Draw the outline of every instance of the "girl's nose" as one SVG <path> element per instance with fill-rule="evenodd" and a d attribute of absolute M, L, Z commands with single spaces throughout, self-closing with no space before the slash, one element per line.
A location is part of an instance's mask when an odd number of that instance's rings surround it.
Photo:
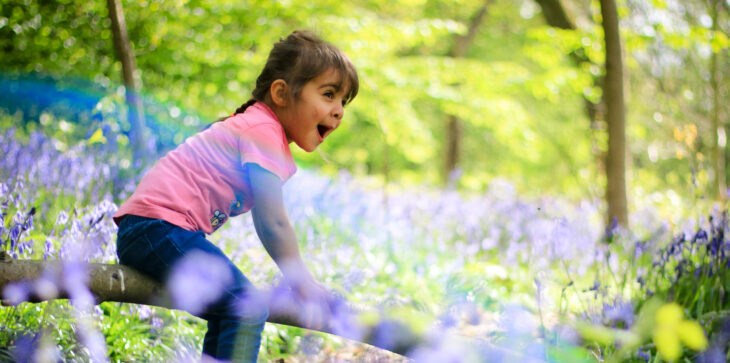
<path fill-rule="evenodd" d="M 338 122 L 342 119 L 344 111 L 343 106 L 341 105 L 338 106 L 337 105 L 333 112 L 333 116 Z"/>

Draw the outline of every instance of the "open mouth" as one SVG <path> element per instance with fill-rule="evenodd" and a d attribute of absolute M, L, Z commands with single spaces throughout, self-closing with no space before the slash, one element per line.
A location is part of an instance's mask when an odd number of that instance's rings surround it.
<path fill-rule="evenodd" d="M 317 128 L 319 135 L 323 140 L 325 136 L 326 136 L 330 129 L 329 127 L 322 125 L 317 125 Z"/>

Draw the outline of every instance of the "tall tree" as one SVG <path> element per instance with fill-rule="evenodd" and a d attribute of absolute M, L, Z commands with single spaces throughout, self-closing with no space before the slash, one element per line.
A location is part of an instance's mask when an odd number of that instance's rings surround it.
<path fill-rule="evenodd" d="M 452 174 L 458 166 L 461 152 L 462 128 L 461 122 L 457 116 L 453 115 L 449 115 L 446 125 L 446 138 L 447 144 L 443 175 L 444 184 L 448 183 Z M 467 33 L 463 35 L 455 35 L 454 45 L 450 52 L 449 56 L 455 58 L 460 58 L 465 57 L 472 42 L 487 12 L 487 8 L 490 0 L 485 0 L 483 4 L 471 19 Z"/>
<path fill-rule="evenodd" d="M 628 219 L 626 185 L 626 150 L 625 111 L 623 81 L 623 66 L 620 41 L 617 6 L 614 0 L 600 0 L 600 4 L 605 45 L 605 73 L 603 95 L 606 108 L 606 120 L 608 131 L 608 149 L 606 161 L 606 186 L 607 216 L 610 224 L 614 219 L 622 226 L 628 228 Z"/>
<path fill-rule="evenodd" d="M 605 108 L 604 100 L 600 100 L 596 103 L 583 93 L 583 101 L 591 132 L 591 141 L 595 162 L 599 170 L 605 170 L 606 161 L 605 156 L 600 150 L 597 134 L 603 132 L 602 128 L 599 123 L 604 120 L 599 119 L 604 113 L 599 111 Z M 536 0 L 542 11 L 543 16 L 547 24 L 552 27 L 560 29 L 573 31 L 577 30 L 575 23 L 570 17 L 562 4 L 560 0 Z M 577 69 L 582 70 L 596 64 L 589 58 L 582 44 L 570 51 L 568 56 Z M 599 88 L 602 82 L 601 76 L 591 76 L 593 86 Z M 610 224 L 611 219 L 607 220 Z"/>
<path fill-rule="evenodd" d="M 136 67 L 134 53 L 128 35 L 122 5 L 119 0 L 107 0 L 107 4 L 111 20 L 114 43 L 117 54 L 122 65 L 123 80 L 125 87 L 126 100 L 128 105 L 128 118 L 130 126 L 129 137 L 134 151 L 135 161 L 140 161 L 144 154 L 145 146 L 144 134 L 145 122 L 143 104 L 138 92 L 138 88 L 134 76 Z"/>
<path fill-rule="evenodd" d="M 710 73 L 710 78 L 713 98 L 711 115 L 712 125 L 712 129 L 715 133 L 712 138 L 714 179 L 713 193 L 718 201 L 724 201 L 727 199 L 726 166 L 725 156 L 726 136 L 724 126 L 721 122 L 720 115 L 720 109 L 721 105 L 720 100 L 720 73 L 718 67 L 719 56 L 720 52 L 714 49 L 711 56 Z M 719 14 L 723 3 L 718 0 L 709 0 L 709 5 L 712 22 L 713 40 L 719 32 Z"/>

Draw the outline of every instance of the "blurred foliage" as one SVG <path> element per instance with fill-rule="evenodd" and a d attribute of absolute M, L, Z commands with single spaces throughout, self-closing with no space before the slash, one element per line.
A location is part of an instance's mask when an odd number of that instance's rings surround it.
<path fill-rule="evenodd" d="M 482 1 L 470 0 L 449 1 L 419 0 L 392 2 L 379 0 L 335 1 L 255 1 L 148 0 L 123 3 L 129 35 L 136 53 L 137 77 L 143 93 L 152 149 L 168 150 L 216 118 L 229 114 L 247 98 L 273 42 L 297 28 L 311 28 L 344 50 L 357 65 L 361 78 L 361 94 L 347 109 L 345 121 L 316 154 L 295 150 L 299 164 L 333 173 L 344 168 L 357 175 L 374 175 L 385 181 L 435 184 L 441 180 L 447 115 L 457 115 L 463 122 L 462 158 L 457 186 L 482 191 L 495 176 L 510 178 L 524 194 L 558 194 L 579 198 L 599 198 L 603 192 L 602 157 L 607 148 L 600 110 L 595 124 L 590 123 L 583 100 L 600 101 L 603 48 L 598 2 L 563 1 L 578 30 L 558 30 L 546 26 L 538 5 L 531 0 L 495 0 L 487 4 L 487 14 L 465 58 L 455 59 L 448 56 L 457 35 L 463 35 Z M 685 2 L 658 0 L 651 2 L 628 0 L 619 3 L 627 71 L 627 105 L 633 205 L 664 204 L 666 214 L 674 215 L 682 198 L 692 205 L 714 197 L 707 192 L 714 175 L 710 165 L 712 90 L 708 82 L 710 55 L 718 52 L 720 75 L 729 73 L 727 12 L 720 13 L 720 31 L 713 31 L 707 2 L 698 0 Z M 0 68 L 0 107 L 28 130 L 44 129 L 59 140 L 89 138 L 100 128 L 116 148 L 128 144 L 123 132 L 129 128 L 121 85 L 121 66 L 115 57 L 106 3 L 75 0 L 32 1 L 4 0 L 0 2 Z M 576 66 L 569 54 L 584 53 L 588 61 Z M 720 79 L 721 100 L 728 98 L 728 81 Z M 727 104 L 721 104 L 720 119 L 727 121 Z"/>
<path fill-rule="evenodd" d="M 151 151 L 164 152 L 246 100 L 273 42 L 297 28 L 310 28 L 343 49 L 358 67 L 361 79 L 360 96 L 348 107 L 342 126 L 317 153 L 307 154 L 294 148 L 300 167 L 315 167 L 331 174 L 346 168 L 355 176 L 374 175 L 376 180 L 435 184 L 441 180 L 447 115 L 456 115 L 463 121 L 462 159 L 456 187 L 474 190 L 498 187 L 494 177 L 507 178 L 526 196 L 557 194 L 598 201 L 603 190 L 602 161 L 606 140 L 600 107 L 592 125 L 583 101 L 600 102 L 603 50 L 598 2 L 562 1 L 579 29 L 567 32 L 546 26 L 537 3 L 531 0 L 490 0 L 485 19 L 464 59 L 449 58 L 456 37 L 466 33 L 470 19 L 484 2 L 475 0 L 371 0 L 335 1 L 145 0 L 123 2 L 128 31 L 136 53 L 138 82 L 142 85 Z M 128 128 L 120 64 L 115 57 L 106 2 L 73 0 L 0 0 L 0 129 L 19 127 L 16 138 L 30 141 L 37 130 L 54 141 L 19 160 L 3 160 L 6 174 L 24 160 L 40 160 L 54 149 L 76 162 L 77 154 L 103 154 L 109 171 L 87 162 L 82 174 L 60 174 L 48 179 L 28 177 L 41 187 L 29 191 L 4 219 L 8 229 L 33 206 L 38 208 L 38 236 L 53 239 L 55 215 L 109 195 L 119 201 L 130 191 L 126 182 L 139 175 L 124 135 Z M 547 235 L 560 242 L 559 206 L 524 205 L 519 214 L 495 201 L 453 202 L 452 210 L 470 211 L 434 232 L 426 227 L 438 225 L 445 212 L 435 202 L 423 208 L 440 212 L 438 218 L 423 214 L 422 250 L 412 249 L 397 232 L 415 230 L 411 224 L 397 225 L 387 206 L 398 210 L 397 200 L 379 202 L 352 235 L 338 231 L 346 213 L 330 213 L 338 219 L 305 216 L 312 226 L 298 226 L 302 241 L 312 244 L 311 231 L 334 238 L 340 252 L 354 244 L 352 255 L 364 257 L 348 264 L 378 271 L 364 277 L 326 269 L 331 258 L 320 257 L 317 272 L 335 286 L 354 284 L 350 297 L 366 305 L 406 306 L 417 322 L 421 313 L 452 315 L 469 322 L 474 306 L 484 315 L 506 297 L 541 311 L 539 285 L 535 303 L 532 279 L 541 264 L 515 250 L 526 249 L 543 258 L 550 254 L 532 245 Z M 654 233 L 655 223 L 642 223 L 646 206 L 661 205 L 666 208 L 649 211 L 675 218 L 705 214 L 713 172 L 709 149 L 716 134 L 711 122 L 713 92 L 728 100 L 730 72 L 727 7 L 720 13 L 719 30 L 714 32 L 707 0 L 619 0 L 626 69 L 631 198 L 640 227 Z M 660 301 L 636 296 L 641 290 L 636 278 L 650 268 L 652 254 L 635 254 L 633 243 L 596 247 L 594 267 L 572 271 L 557 259 L 543 269 L 559 271 L 545 282 L 546 296 L 558 302 L 558 316 L 583 313 L 582 317 L 603 316 L 619 303 L 608 298 L 622 295 L 640 306 L 633 329 L 626 320 L 617 327 L 581 331 L 584 340 L 597 342 L 598 356 L 624 358 L 656 353 L 661 347 L 648 346 Z M 679 302 L 690 320 L 718 322 L 727 308 L 727 297 L 710 294 L 729 279 L 709 249 L 701 250 L 686 235 L 670 243 L 665 235 L 647 245 L 667 259 L 645 278 L 651 291 L 664 299 Z M 197 353 L 203 327 L 200 321 L 163 309 L 142 313 L 139 307 L 103 303 L 93 314 L 115 360 L 145 360 L 152 356 L 173 356 L 181 345 Z M 0 308 L 2 348 L 28 335 L 34 343 L 39 329 L 51 329 L 62 356 L 86 357 L 73 336 L 65 303 Z M 304 343 L 297 330 L 268 326 L 262 356 L 273 359 L 289 356 Z M 580 221 L 571 227 L 578 242 L 551 246 L 567 261 L 595 255 L 581 250 L 599 239 Z M 268 281 L 273 267 L 262 269 L 256 258 L 241 258 L 246 273 Z M 559 361 L 586 358 L 583 346 L 545 352 Z M 91 180 L 83 198 L 59 188 L 63 179 L 77 187 L 82 177 Z M 387 225 L 386 248 L 368 246 L 366 235 L 383 230 Z M 716 91 L 710 85 L 710 58 L 717 53 L 720 82 Z M 718 110 L 722 123 L 728 122 L 728 104 Z M 221 240 L 241 242 L 240 229 Z M 464 228 L 475 215 L 478 234 Z M 593 312 L 589 303 L 604 302 L 604 311 Z M 570 54 L 584 54 L 587 61 L 577 65 Z M 260 258 L 260 249 L 245 252 Z M 438 190 L 439 195 L 448 199 L 449 191 Z M 321 198 L 330 201 L 343 192 Z M 361 204 L 374 200 L 369 194 Z"/>

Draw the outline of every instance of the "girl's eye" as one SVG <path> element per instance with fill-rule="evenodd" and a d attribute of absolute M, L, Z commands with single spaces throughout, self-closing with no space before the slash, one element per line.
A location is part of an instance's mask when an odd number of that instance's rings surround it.
<path fill-rule="evenodd" d="M 329 91 L 326 91 L 324 95 L 329 98 L 331 99 L 335 96 L 333 92 Z"/>

